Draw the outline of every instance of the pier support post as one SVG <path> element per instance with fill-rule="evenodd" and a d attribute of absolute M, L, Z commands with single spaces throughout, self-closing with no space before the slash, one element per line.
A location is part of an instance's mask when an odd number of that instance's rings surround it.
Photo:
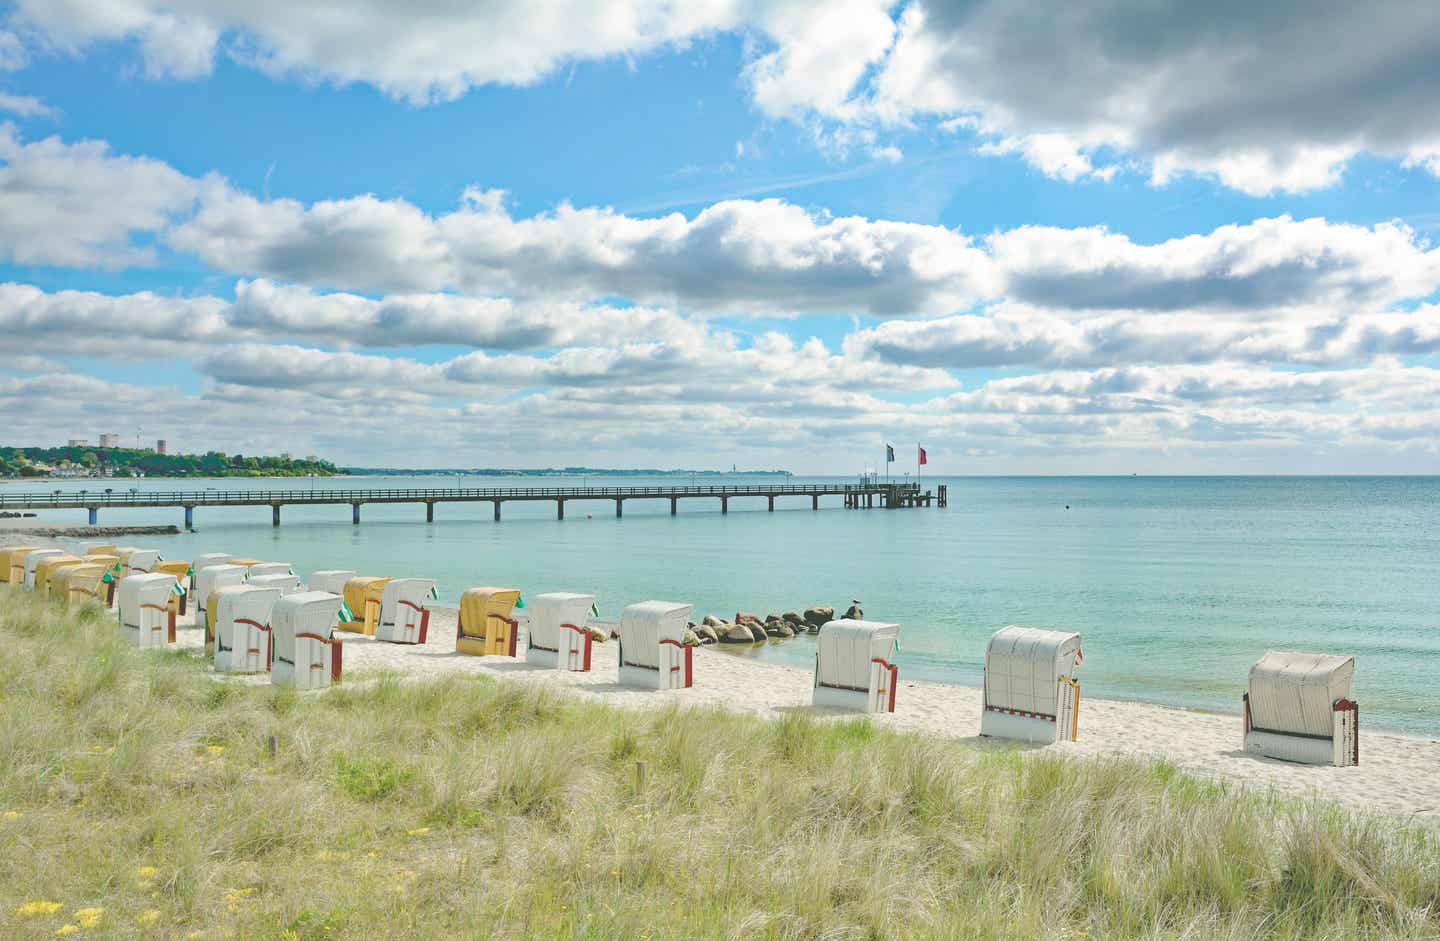
<path fill-rule="evenodd" d="M 98 520 L 98 508 L 92 507 L 88 509 L 88 513 L 89 525 L 96 525 Z"/>
<path fill-rule="evenodd" d="M 812 510 L 818 511 L 819 507 L 819 496 L 819 494 L 812 495 Z"/>
<path fill-rule="evenodd" d="M 557 520 L 563 521 L 565 517 L 565 501 L 562 499 L 557 499 Z"/>
<path fill-rule="evenodd" d="M 493 515 L 494 520 L 498 523 L 501 519 L 501 501 L 497 499 L 493 501 L 494 508 Z"/>
<path fill-rule="evenodd" d="M 615 514 L 617 519 L 622 518 L 622 514 L 623 500 L 619 498 L 615 498 L 616 512 Z"/>
<path fill-rule="evenodd" d="M 426 523 L 433 523 L 434 519 L 434 508 L 435 506 L 434 501 L 426 501 Z"/>
<path fill-rule="evenodd" d="M 728 514 L 728 497 L 725 496 L 721 496 L 721 508 L 722 514 Z"/>
<path fill-rule="evenodd" d="M 281 504 L 272 504 L 272 527 L 280 527 L 281 508 Z"/>
<path fill-rule="evenodd" d="M 768 512 L 774 512 L 774 506 L 775 498 L 773 495 L 769 495 L 767 499 L 768 499 Z"/>
<path fill-rule="evenodd" d="M 670 515 L 674 516 L 677 515 L 678 503 L 678 499 L 674 497 L 670 497 Z"/>
<path fill-rule="evenodd" d="M 193 506 L 184 506 L 184 528 L 188 531 L 193 530 Z"/>
<path fill-rule="evenodd" d="M 359 525 L 360 521 L 361 512 L 360 508 L 362 504 L 356 503 L 352 503 L 352 525 Z"/>

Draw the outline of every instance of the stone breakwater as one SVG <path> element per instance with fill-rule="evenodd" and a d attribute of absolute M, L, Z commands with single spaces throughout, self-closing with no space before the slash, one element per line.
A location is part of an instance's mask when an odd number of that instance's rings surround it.
<path fill-rule="evenodd" d="M 733 619 L 727 620 L 708 614 L 697 624 L 692 623 L 690 627 L 699 645 L 722 644 L 755 644 L 792 638 L 803 633 L 818 634 L 825 623 L 835 619 L 835 609 L 830 606 L 812 606 L 801 612 L 792 610 L 777 614 L 772 613 L 762 617 L 753 613 L 737 612 Z M 863 619 L 863 611 L 856 605 L 852 605 L 842 617 Z"/>
<path fill-rule="evenodd" d="M 178 535 L 182 531 L 174 525 L 122 526 L 107 527 L 82 525 L 62 526 L 48 526 L 0 527 L 0 533 L 48 538 L 78 537 L 80 536 L 105 538 L 136 535 Z"/>

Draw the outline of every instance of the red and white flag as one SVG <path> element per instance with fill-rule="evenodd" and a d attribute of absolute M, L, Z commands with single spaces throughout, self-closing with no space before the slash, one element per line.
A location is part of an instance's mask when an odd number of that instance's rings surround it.
<path fill-rule="evenodd" d="M 918 465 L 927 465 L 927 454 L 925 448 L 916 446 L 918 447 Z"/>

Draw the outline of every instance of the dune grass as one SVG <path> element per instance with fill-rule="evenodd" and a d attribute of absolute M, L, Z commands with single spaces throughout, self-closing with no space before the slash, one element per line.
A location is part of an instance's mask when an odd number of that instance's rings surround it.
<path fill-rule="evenodd" d="M 1325 807 L 1273 800 L 1179 774 L 1165 763 L 1077 760 L 893 734 L 864 721 L 818 722 L 798 713 L 776 722 L 704 710 L 625 711 L 591 704 L 534 686 L 470 677 L 416 683 L 382 676 L 311 695 L 213 680 L 190 653 L 136 651 L 120 645 L 112 616 L 93 605 L 66 611 L 0 585 L 0 937 L 507 938 L 1069 938 L 1440 937 L 1440 843 L 1435 833 Z"/>

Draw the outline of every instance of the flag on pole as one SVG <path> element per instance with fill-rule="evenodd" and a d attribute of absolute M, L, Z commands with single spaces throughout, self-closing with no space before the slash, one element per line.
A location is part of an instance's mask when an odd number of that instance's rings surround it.
<path fill-rule="evenodd" d="M 893 463 L 895 459 L 893 446 L 886 444 L 886 450 L 887 454 L 886 459 L 887 464 Z"/>
<path fill-rule="evenodd" d="M 186 593 L 185 589 L 177 580 L 171 587 L 172 594 L 183 597 Z"/>
<path fill-rule="evenodd" d="M 517 596 L 517 599 L 515 607 L 519 609 L 525 609 L 525 604 L 523 596 Z"/>
<path fill-rule="evenodd" d="M 431 598 L 438 600 L 439 596 L 438 590 L 438 586 L 432 585 L 429 593 Z"/>
<path fill-rule="evenodd" d="M 922 447 L 918 447 L 918 465 L 925 465 L 928 463 L 926 450 Z"/>
<path fill-rule="evenodd" d="M 598 608 L 598 604 L 592 602 L 591 612 L 593 616 L 597 618 L 600 616 L 600 612 Z"/>
<path fill-rule="evenodd" d="M 350 623 L 356 620 L 354 615 L 347 603 L 342 602 L 338 612 L 337 617 L 340 623 Z"/>

